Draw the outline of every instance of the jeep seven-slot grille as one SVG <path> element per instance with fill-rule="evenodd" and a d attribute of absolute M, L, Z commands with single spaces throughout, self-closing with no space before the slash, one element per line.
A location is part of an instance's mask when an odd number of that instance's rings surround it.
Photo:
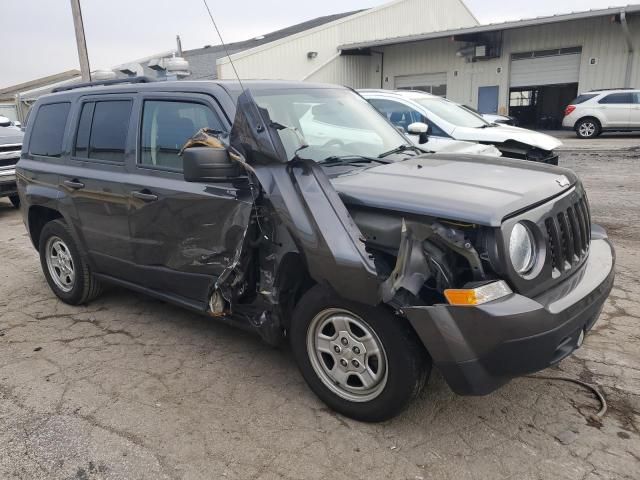
<path fill-rule="evenodd" d="M 589 207 L 586 196 L 582 196 L 579 200 L 565 210 L 558 213 L 546 219 L 545 223 L 547 231 L 549 252 L 552 260 L 552 265 L 554 269 L 561 273 L 581 263 L 583 259 L 587 256 L 591 239 L 591 223 Z"/>

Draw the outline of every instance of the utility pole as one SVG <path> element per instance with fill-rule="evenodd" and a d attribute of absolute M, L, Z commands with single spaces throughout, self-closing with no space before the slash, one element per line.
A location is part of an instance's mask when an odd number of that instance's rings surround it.
<path fill-rule="evenodd" d="M 80 68 L 83 82 L 91 81 L 90 67 L 87 48 L 80 4 L 80 0 L 70 0 L 74 24 Z"/>

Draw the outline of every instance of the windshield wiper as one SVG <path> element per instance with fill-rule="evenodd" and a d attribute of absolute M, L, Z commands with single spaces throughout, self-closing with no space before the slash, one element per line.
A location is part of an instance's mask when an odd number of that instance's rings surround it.
<path fill-rule="evenodd" d="M 426 153 L 422 149 L 414 145 L 403 144 L 393 149 L 383 153 L 378 156 L 378 160 L 394 154 L 404 152 L 408 150 L 412 150 L 418 154 Z"/>
<path fill-rule="evenodd" d="M 370 163 L 375 162 L 385 164 L 391 163 L 388 161 L 386 161 L 379 158 L 373 158 L 356 155 L 346 155 L 344 156 L 331 156 L 324 159 L 318 162 L 319 164 L 324 165 L 332 166 L 339 165 L 349 165 L 363 163 Z"/>

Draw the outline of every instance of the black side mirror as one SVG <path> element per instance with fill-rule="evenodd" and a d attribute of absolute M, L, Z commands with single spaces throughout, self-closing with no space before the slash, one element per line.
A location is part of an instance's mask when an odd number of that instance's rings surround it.
<path fill-rule="evenodd" d="M 192 147 L 185 150 L 183 154 L 183 170 L 185 180 L 189 182 L 210 182 L 223 181 L 240 176 L 242 172 L 241 166 L 236 162 L 232 161 L 227 150 L 223 148 L 203 147 Z"/>

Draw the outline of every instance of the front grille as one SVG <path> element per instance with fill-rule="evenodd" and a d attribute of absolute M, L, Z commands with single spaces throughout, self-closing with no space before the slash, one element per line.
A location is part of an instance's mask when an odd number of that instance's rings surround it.
<path fill-rule="evenodd" d="M 21 145 L 17 145 L 13 144 L 11 145 L 0 145 L 0 152 L 20 152 L 21 150 Z"/>
<path fill-rule="evenodd" d="M 582 263 L 588 253 L 591 240 L 591 222 L 589 206 L 587 198 L 584 194 L 573 204 L 564 210 L 546 219 L 545 224 L 547 231 L 547 243 L 555 276 L 559 275 Z"/>

